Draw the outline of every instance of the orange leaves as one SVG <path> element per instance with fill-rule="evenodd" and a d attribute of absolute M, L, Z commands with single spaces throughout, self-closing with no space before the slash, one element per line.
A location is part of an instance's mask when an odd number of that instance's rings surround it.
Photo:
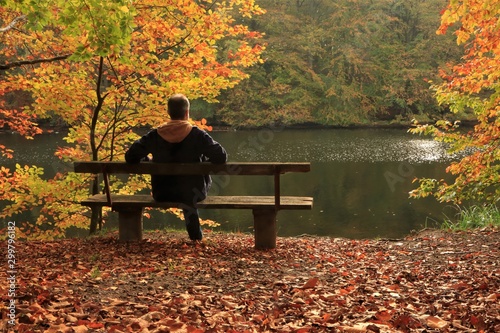
<path fill-rule="evenodd" d="M 157 91 L 162 102 L 169 94 L 181 90 L 192 98 L 203 96 L 210 100 L 222 89 L 232 86 L 245 76 L 234 68 L 255 63 L 261 54 L 257 49 L 251 51 L 244 63 L 228 62 L 217 63 L 220 52 L 216 46 L 219 41 L 230 36 L 235 39 L 256 40 L 260 38 L 260 33 L 249 31 L 246 26 L 234 24 L 235 20 L 230 14 L 230 8 L 239 8 L 243 15 L 259 15 L 264 12 L 251 0 L 243 0 L 212 5 L 208 9 L 203 2 L 188 0 L 159 6 L 156 0 L 144 0 L 136 8 L 122 2 L 92 1 L 84 6 L 81 11 L 66 11 L 64 4 L 60 3 L 61 8 L 53 8 L 54 15 L 70 24 L 78 21 L 80 14 L 82 27 L 81 36 L 74 26 L 67 35 L 60 34 L 65 27 L 59 27 L 54 20 L 54 26 L 32 34 L 16 34 L 17 42 L 5 46 L 13 51 L 13 58 L 23 56 L 15 53 L 17 45 L 31 44 L 27 40 L 35 40 L 39 45 L 28 53 L 35 59 L 47 56 L 48 50 L 67 53 L 78 48 L 79 44 L 85 45 L 95 43 L 85 31 L 87 14 L 102 8 L 110 9 L 107 20 L 133 18 L 137 27 L 131 34 L 128 47 L 122 48 L 128 37 L 109 45 L 111 51 L 104 68 L 108 83 L 102 93 L 106 98 L 103 108 L 120 114 L 120 119 L 126 119 L 128 126 L 139 123 L 122 112 L 126 102 L 127 110 L 134 110 L 142 115 L 136 119 L 146 119 L 152 109 L 141 107 L 150 103 L 140 96 L 144 92 L 154 96 Z M 71 126 L 81 124 L 82 120 L 78 111 L 96 104 L 94 73 L 97 69 L 93 59 L 85 58 L 78 62 L 64 63 L 54 62 L 44 63 L 29 70 L 21 77 L 11 78 L 7 85 L 26 83 L 24 89 L 33 94 L 34 104 L 31 112 L 44 116 L 50 111 L 62 117 Z M 109 27 L 110 31 L 93 31 L 96 36 L 118 33 Z M 226 80 L 215 79 L 222 74 Z M 109 41 L 102 41 L 104 49 Z M 120 57 L 113 56 L 117 51 Z M 149 125 L 156 125 L 150 120 Z M 101 121 L 108 122 L 108 118 Z"/>
<path fill-rule="evenodd" d="M 500 54 L 500 50 L 498 47 L 498 35 L 499 29 L 497 22 L 496 14 L 500 8 L 500 1 L 490 1 L 485 4 L 477 1 L 470 0 L 458 2 L 450 2 L 447 9 L 442 15 L 442 25 L 439 32 L 444 32 L 447 27 L 455 23 L 460 23 L 460 28 L 456 29 L 457 43 L 460 44 L 470 42 L 467 47 L 466 60 L 463 64 L 455 69 L 459 75 L 457 82 L 452 83 L 456 87 L 460 85 L 467 92 L 468 87 L 474 92 L 479 92 L 481 87 L 490 86 L 494 81 L 489 83 L 481 78 L 485 75 L 489 76 L 493 73 L 498 73 L 498 66 Z M 469 87 L 469 83 L 474 86 Z"/>
<path fill-rule="evenodd" d="M 448 106 L 453 113 L 471 112 L 478 123 L 470 133 L 456 131 L 456 125 L 437 130 L 437 126 L 432 126 L 427 129 L 421 127 L 418 131 L 431 134 L 437 139 L 450 145 L 450 153 L 460 153 L 461 160 L 450 165 L 446 170 L 456 176 L 452 184 L 447 184 L 442 181 L 436 186 L 437 180 L 421 180 L 419 196 L 423 197 L 430 193 L 434 194 L 440 201 L 451 201 L 459 204 L 467 200 L 474 200 L 480 202 L 497 202 L 500 196 L 497 165 L 500 160 L 497 142 L 500 137 L 496 116 L 498 102 L 500 70 L 500 59 L 498 13 L 500 9 L 500 1 L 496 0 L 484 2 L 472 0 L 450 1 L 447 8 L 442 14 L 442 24 L 438 32 L 443 34 L 448 27 L 455 24 L 459 25 L 455 33 L 459 44 L 465 44 L 466 51 L 462 62 L 454 66 L 451 73 L 440 72 L 445 83 L 435 87 L 436 95 L 439 103 Z"/>
<path fill-rule="evenodd" d="M 310 289 L 315 288 L 318 283 L 319 279 L 320 278 L 315 277 L 310 279 L 302 286 L 302 289 Z"/>
<path fill-rule="evenodd" d="M 0 151 L 1 155 L 9 159 L 13 157 L 13 154 L 11 153 L 15 152 L 13 150 L 8 148 L 3 145 L 0 144 Z"/>
<path fill-rule="evenodd" d="M 34 121 L 34 117 L 24 112 L 18 110 L 10 109 L 3 109 L 0 101 L 0 128 L 7 128 L 11 130 L 11 131 L 15 131 L 28 138 L 32 138 L 35 134 L 40 134 L 42 131 Z M 5 147 L 2 150 L 6 152 Z M 6 95 L 12 95 L 7 93 Z"/>
<path fill-rule="evenodd" d="M 245 42 L 242 42 L 238 47 L 237 51 L 230 51 L 228 54 L 228 58 L 232 60 L 236 65 L 244 67 L 248 67 L 255 64 L 256 59 L 255 55 L 260 55 L 264 51 L 265 47 L 259 44 L 252 46 Z"/>
<path fill-rule="evenodd" d="M 207 120 L 204 118 L 203 117 L 200 121 L 196 121 L 191 119 L 191 120 L 195 125 L 201 129 L 205 130 L 206 131 L 212 131 L 212 126 L 209 126 Z"/>
<path fill-rule="evenodd" d="M 252 235 L 209 234 L 203 243 L 190 243 L 184 233 L 148 233 L 144 242 L 122 243 L 111 237 L 97 237 L 90 240 L 70 239 L 54 242 L 20 242 L 17 254 L 18 265 L 23 271 L 18 277 L 19 291 L 24 293 L 17 304 L 19 333 L 26 333 L 40 326 L 52 331 L 93 332 L 168 332 L 253 332 L 257 327 L 259 331 L 302 332 L 405 332 L 437 330 L 494 332 L 498 330 L 498 282 L 495 275 L 499 230 L 484 231 L 466 234 L 415 235 L 401 242 L 379 241 L 353 242 L 348 240 L 318 237 L 312 238 L 281 238 L 277 249 L 268 252 L 254 251 Z M 348 274 L 331 273 L 328 263 L 345 268 Z M 355 260 L 351 253 L 366 253 L 362 259 Z M 458 282 L 467 288 L 452 288 Z M 0 272 L 0 279 L 6 279 L 5 270 Z M 385 254 L 386 261 L 380 262 L 381 253 Z"/>
<path fill-rule="evenodd" d="M 10 22 L 25 13 L 27 19 L 17 22 L 16 28 L 0 34 L 0 50 L 6 63 L 30 62 L 29 66 L 16 65 L 15 70 L 5 71 L 0 82 L 0 126 L 30 137 L 41 132 L 34 119 L 54 118 L 70 128 L 65 139 L 68 145 L 57 150 L 56 155 L 65 161 L 94 159 L 101 160 L 122 159 L 125 149 L 137 137 L 130 130 L 139 127 L 156 127 L 166 119 L 165 101 L 172 93 L 183 92 L 191 99 L 201 98 L 213 102 L 222 90 L 232 87 L 248 76 L 240 69 L 261 61 L 262 47 L 256 44 L 262 35 L 236 23 L 238 17 L 263 14 L 263 10 L 256 5 L 254 0 L 231 0 L 213 3 L 193 0 L 171 1 L 145 0 L 139 2 L 102 0 L 50 2 L 50 7 L 37 7 L 36 2 L 7 0 L 0 10 L 0 22 Z M 17 170 L 4 183 L 17 189 L 4 198 L 11 203 L 3 214 L 7 216 L 37 208 L 35 217 L 42 226 L 55 226 L 61 236 L 71 224 L 81 226 L 84 217 L 76 199 L 83 194 L 84 180 L 77 181 L 68 174 L 49 180 L 25 170 Z M 130 184 L 122 184 L 122 191 L 131 192 L 145 188 L 138 180 L 132 180 Z M 8 157 L 13 156 L 8 147 L 0 146 L 0 153 Z M 203 129 L 212 130 L 204 118 L 197 123 Z M 235 55 L 234 59 L 227 59 L 227 49 L 232 49 Z M 16 101 L 15 105 L 5 105 L 6 96 Z M 206 225 L 215 225 L 214 221 L 206 220 Z M 38 17 L 35 23 L 31 17 Z"/>

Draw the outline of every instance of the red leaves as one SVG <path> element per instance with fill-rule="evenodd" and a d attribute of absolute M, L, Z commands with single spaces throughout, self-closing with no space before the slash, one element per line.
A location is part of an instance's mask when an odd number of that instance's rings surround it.
<path fill-rule="evenodd" d="M 101 323 L 91 322 L 87 320 L 78 320 L 76 324 L 78 326 L 84 325 L 85 326 L 91 329 L 97 329 L 105 327 L 103 326 L 105 325 Z"/>
<path fill-rule="evenodd" d="M 409 332 L 431 330 L 458 332 L 469 330 L 492 332 L 499 327 L 499 273 L 497 265 L 500 231 L 465 235 L 417 236 L 400 242 L 372 241 L 354 241 L 324 238 L 279 238 L 277 250 L 265 252 L 253 250 L 252 235 L 212 234 L 201 245 L 184 241 L 184 234 L 148 233 L 146 237 L 156 238 L 136 243 L 120 243 L 111 238 L 19 243 L 17 329 L 19 333 L 31 332 L 37 327 L 45 327 L 46 332 L 73 332 L 77 333 L 104 332 L 243 332 L 269 331 L 284 332 Z M 0 271 L 0 279 L 5 279 L 5 271 Z"/>
<path fill-rule="evenodd" d="M 315 278 L 311 278 L 307 283 L 306 282 L 302 288 L 303 289 L 310 289 L 314 288 L 317 284 L 319 280 L 317 277 L 313 277 Z"/>
<path fill-rule="evenodd" d="M 460 63 L 453 66 L 451 74 L 444 71 L 440 73 L 444 83 L 434 87 L 438 102 L 442 105 L 447 105 L 453 113 L 471 110 L 477 123 L 473 133 L 462 133 L 452 130 L 431 132 L 434 137 L 450 145 L 452 153 L 460 153 L 461 161 L 450 166 L 447 170 L 456 176 L 453 184 L 448 185 L 440 180 L 438 187 L 429 187 L 428 179 L 422 182 L 419 190 L 412 193 L 425 196 L 431 193 L 442 201 L 460 203 L 466 201 L 493 203 L 498 201 L 499 186 L 497 165 L 499 160 L 497 141 L 500 135 L 496 114 L 499 102 L 498 97 L 498 80 L 500 76 L 500 48 L 498 48 L 498 17 L 499 1 L 484 2 L 472 0 L 449 1 L 448 6 L 441 13 L 441 26 L 437 32 L 444 34 L 450 26 L 459 26 L 455 31 L 457 43 L 465 45 L 465 53 Z"/>
<path fill-rule="evenodd" d="M 36 16 L 37 30 L 32 30 L 29 24 L 19 29 L 8 29 L 0 45 L 4 70 L 27 64 L 22 69 L 3 71 L 0 83 L 0 126 L 29 137 L 42 132 L 35 119 L 54 119 L 70 128 L 65 140 L 71 147 L 59 148 L 55 155 L 68 160 L 111 159 L 122 156 L 125 150 L 136 137 L 131 128 L 155 127 L 165 120 L 165 100 L 172 93 L 178 91 L 188 92 L 191 98 L 201 98 L 213 102 L 222 90 L 230 88 L 249 76 L 240 67 L 261 62 L 262 46 L 254 45 L 263 36 L 236 22 L 242 15 L 249 18 L 264 13 L 254 0 L 229 1 L 226 5 L 208 5 L 202 0 L 169 1 L 159 6 L 157 0 L 146 0 L 138 2 L 110 1 L 92 1 L 81 8 L 68 1 L 49 2 L 40 12 L 36 1 L 27 7 L 14 1 L 3 2 L 0 12 L 0 22 L 16 22 L 21 16 L 23 24 Z M 67 182 L 63 191 L 52 190 L 25 196 L 10 194 L 0 200 L 10 203 L 9 215 L 20 214 L 36 205 L 41 207 L 36 223 L 56 237 L 62 236 L 68 227 L 80 228 L 85 218 L 77 197 L 67 197 L 81 191 L 70 179 L 75 176 L 58 174 L 57 178 Z M 223 49 L 215 46 L 228 40 L 239 56 L 233 61 L 225 57 Z M 12 158 L 12 151 L 0 144 L 0 155 Z M 138 182 L 121 186 L 124 191 L 138 190 Z M 29 189 L 47 186 L 33 186 L 29 180 L 19 182 Z M 212 130 L 203 118 L 200 123 L 200 128 Z M 67 194 L 63 200 L 57 200 L 57 193 Z M 14 175 L 6 181 L 17 181 Z"/>

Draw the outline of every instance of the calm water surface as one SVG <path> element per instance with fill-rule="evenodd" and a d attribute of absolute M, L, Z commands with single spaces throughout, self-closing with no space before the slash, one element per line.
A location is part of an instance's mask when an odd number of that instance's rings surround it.
<path fill-rule="evenodd" d="M 314 200 L 313 211 L 279 211 L 278 216 L 278 235 L 283 236 L 294 236 L 304 234 L 352 238 L 401 237 L 413 230 L 438 224 L 444 217 L 454 215 L 454 209 L 438 203 L 433 199 L 408 199 L 408 192 L 417 185 L 411 182 L 417 177 L 446 178 L 444 169 L 451 160 L 441 143 L 409 134 L 404 130 L 359 129 L 355 130 L 336 129 L 322 130 L 288 130 L 265 129 L 254 131 L 211 132 L 212 136 L 228 150 L 230 161 L 246 161 L 311 162 L 311 172 L 303 174 L 287 174 L 282 176 L 282 195 L 312 196 Z M 37 136 L 35 140 L 25 140 L 16 135 L 0 134 L 0 143 L 15 148 L 15 160 L 0 159 L 1 165 L 10 166 L 16 163 L 23 164 L 34 164 L 44 166 L 48 175 L 67 169 L 67 165 L 62 164 L 52 155 L 56 146 L 64 144 L 63 135 L 59 134 Z M 247 176 L 231 177 L 228 184 L 225 179 L 214 178 L 212 194 L 229 195 L 273 195 L 273 177 Z M 214 219 L 221 224 L 220 230 L 252 232 L 252 211 L 240 210 L 205 210 L 200 212 L 203 218 Z M 182 222 L 163 214 L 155 214 L 153 218 L 144 222 L 145 229 L 168 227 L 182 228 Z"/>

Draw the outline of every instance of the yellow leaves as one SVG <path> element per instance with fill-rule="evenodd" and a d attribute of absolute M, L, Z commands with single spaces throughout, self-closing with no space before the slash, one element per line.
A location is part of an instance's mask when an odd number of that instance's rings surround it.
<path fill-rule="evenodd" d="M 265 13 L 266 11 L 257 5 L 254 0 L 248 1 L 249 0 L 242 1 L 244 0 L 232 0 L 230 1 L 231 5 L 237 5 L 241 6 L 239 10 L 243 17 L 247 17 L 250 18 L 254 15 L 261 15 Z"/>
<path fill-rule="evenodd" d="M 111 190 L 120 194 L 134 194 L 144 190 L 150 188 L 150 175 L 130 175 L 126 181 L 122 181 L 117 177 L 113 177 L 110 179 L 111 185 Z"/>
<path fill-rule="evenodd" d="M 53 179 L 44 180 L 44 174 L 43 169 L 35 166 L 23 166 L 16 164 L 16 170 L 12 173 L 6 168 L 0 169 L 0 174 L 5 175 L 0 182 L 3 192 L 0 192 L 0 198 L 8 203 L 1 213 L 3 218 L 24 212 L 28 212 L 35 220 L 34 222 L 42 229 L 37 231 L 35 227 L 31 223 L 27 230 L 31 232 L 30 238 L 36 237 L 53 238 L 57 235 L 65 235 L 61 231 L 72 226 L 76 226 L 80 227 L 83 220 L 87 222 L 87 218 L 82 215 L 74 216 L 74 214 L 82 211 L 82 207 L 73 198 L 87 191 L 85 184 L 78 178 L 72 177 L 63 177 L 57 176 Z"/>
<path fill-rule="evenodd" d="M 468 41 L 471 35 L 467 32 L 463 30 L 459 29 L 460 30 L 457 30 L 455 34 L 456 34 L 457 38 L 456 40 L 458 45 L 462 44 Z"/>
<path fill-rule="evenodd" d="M 497 14 L 500 10 L 500 1 L 497 0 L 493 1 L 482 2 L 470 0 L 464 1 L 454 1 L 450 2 L 447 8 L 442 14 L 442 24 L 438 32 L 444 33 L 449 26 L 456 23 L 460 25 L 455 32 L 456 36 L 456 40 L 458 44 L 467 44 L 464 61 L 453 68 L 455 75 L 452 77 L 446 77 L 448 86 L 442 88 L 443 91 L 450 90 L 455 90 L 463 92 L 465 94 L 476 94 L 489 88 L 495 86 L 497 79 L 500 75 L 500 49 L 498 46 L 498 34 L 500 31 L 500 27 Z"/>
<path fill-rule="evenodd" d="M 167 209 L 166 211 L 171 213 L 181 220 L 185 221 L 184 220 L 184 216 L 182 210 L 183 209 L 175 208 L 169 208 L 171 209 Z"/>
<path fill-rule="evenodd" d="M 209 219 L 204 219 L 200 218 L 200 224 L 204 226 L 210 227 L 211 228 L 215 228 L 220 226 L 220 223 L 217 222 L 213 220 Z"/>
<path fill-rule="evenodd" d="M 500 8 L 499 0 L 483 2 L 472 0 L 467 0 L 465 1 L 451 1 L 446 9 L 441 14 L 441 27 L 439 28 L 438 33 L 444 34 L 449 27 L 456 23 L 460 22 L 460 27 L 456 33 L 457 35 L 457 42 L 460 44 L 466 42 L 472 35 L 481 34 L 488 25 L 496 25 L 497 20 L 495 18 Z M 495 30 L 499 29 L 495 26 Z"/>
<path fill-rule="evenodd" d="M 263 45 L 258 44 L 251 46 L 248 42 L 242 41 L 235 52 L 230 52 L 229 57 L 237 66 L 248 67 L 253 65 L 260 60 L 260 56 L 265 49 Z"/>
<path fill-rule="evenodd" d="M 113 85 L 107 85 L 102 93 L 108 93 L 106 105 L 123 105 L 125 100 L 131 108 L 130 102 L 137 98 L 129 93 L 137 94 L 144 86 L 154 82 L 168 83 L 170 90 L 164 89 L 162 93 L 164 100 L 172 91 L 182 89 L 197 95 L 203 95 L 204 90 L 209 95 L 213 95 L 212 91 L 234 86 L 244 75 L 235 70 L 227 80 L 214 80 L 220 72 L 216 66 L 218 51 L 215 47 L 218 40 L 231 35 L 241 34 L 248 39 L 261 38 L 259 33 L 249 32 L 247 27 L 240 25 L 234 25 L 234 20 L 229 14 L 228 9 L 237 6 L 241 8 L 241 12 L 258 15 L 263 12 L 252 0 L 226 2 L 230 7 L 221 4 L 208 9 L 196 1 L 187 0 L 171 5 L 157 6 L 156 1 L 144 1 L 144 7 L 131 7 L 127 5 L 116 5 L 117 10 L 123 13 L 134 12 L 135 23 L 139 28 L 132 34 L 130 47 L 126 49 L 110 44 L 110 49 L 117 57 L 110 57 L 106 66 L 109 70 L 110 75 L 108 79 Z M 94 82 L 95 64 L 90 60 L 77 63 L 64 63 L 68 68 L 59 63 L 42 64 L 22 80 L 29 83 L 27 89 L 33 93 L 36 102 L 32 111 L 46 116 L 48 110 L 59 115 L 71 125 L 82 123 L 77 111 L 96 104 Z M 28 36 L 30 40 L 40 43 L 40 49 L 32 50 L 33 57 L 44 57 L 51 50 L 62 50 L 57 48 L 63 46 L 69 53 L 78 43 L 89 44 L 89 34 L 83 33 L 79 37 L 64 35 L 56 28 Z M 261 60 L 258 53 L 249 48 L 238 51 L 240 60 L 226 62 L 223 67 L 248 66 Z M 15 83 L 19 88 L 21 80 L 12 78 L 10 84 Z M 130 59 L 128 63 L 121 63 L 119 55 Z M 183 12 L 182 20 L 176 17 L 176 10 Z M 26 41 L 20 40 L 13 45 L 23 45 Z M 241 57 L 247 51 L 252 52 L 247 57 Z M 114 84 L 122 88 L 113 90 Z M 172 45 L 176 45 L 176 50 L 172 50 Z M 163 86 L 157 84 L 158 91 Z M 127 81 L 121 78 L 134 78 Z M 118 80 L 114 81 L 115 75 Z"/>
<path fill-rule="evenodd" d="M 123 1 L 101 1 L 93 0 L 84 2 L 51 2 L 42 14 L 38 12 L 34 1 L 32 11 L 43 16 L 45 28 L 34 31 L 26 29 L 21 33 L 17 30 L 0 35 L 0 48 L 5 62 L 51 58 L 63 54 L 74 54 L 70 59 L 46 62 L 22 68 L 22 76 L 18 71 L 6 72 L 0 83 L 0 97 L 20 90 L 31 98 L 17 110 L 4 110 L 4 98 L 0 98 L 0 124 L 30 137 L 40 132 L 33 118 L 57 117 L 69 125 L 70 129 L 65 139 L 69 146 L 57 149 L 56 156 L 65 161 L 90 159 L 92 143 L 98 159 L 121 159 L 127 146 L 134 138 L 131 128 L 156 126 L 165 119 L 165 101 L 172 92 L 184 92 L 191 98 L 203 98 L 212 102 L 220 91 L 234 86 L 248 76 L 240 69 L 261 61 L 262 47 L 253 45 L 262 35 L 236 23 L 236 13 L 246 16 L 259 15 L 265 12 L 251 0 L 227 0 L 208 6 L 206 2 L 193 0 L 171 1 L 145 0 L 138 3 Z M 5 185 L 13 189 L 5 199 L 13 202 L 5 214 L 25 211 L 34 206 L 45 206 L 40 222 L 64 230 L 71 222 L 84 223 L 77 217 L 84 209 L 67 198 L 68 191 L 75 198 L 83 195 L 84 182 L 67 175 L 50 180 L 43 179 L 43 168 L 19 167 L 12 173 L 6 169 L 0 170 L 8 179 L 3 180 Z M 134 179 L 120 185 L 119 191 L 132 192 L 146 189 L 144 179 Z M 234 57 L 230 60 L 223 53 L 222 40 L 234 40 Z M 21 14 L 2 7 L 0 11 L 0 21 L 9 22 Z M 0 144 L 0 154 L 12 158 L 12 151 Z M 203 118 L 197 125 L 207 130 L 212 129 Z M 15 1 L 9 0 L 7 5 L 18 8 Z"/>
<path fill-rule="evenodd" d="M 3 166 L 0 166 L 0 174 L 4 177 L 8 177 L 11 173 L 10 174 L 10 169 Z"/>

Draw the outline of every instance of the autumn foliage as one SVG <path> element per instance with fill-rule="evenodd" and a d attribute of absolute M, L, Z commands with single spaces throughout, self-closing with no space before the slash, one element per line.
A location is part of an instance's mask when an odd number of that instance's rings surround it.
<path fill-rule="evenodd" d="M 37 119 L 57 119 L 70 126 L 65 140 L 68 144 L 54 152 L 62 161 L 85 160 L 118 160 L 123 158 L 124 150 L 138 136 L 131 130 L 138 127 L 153 127 L 165 121 L 166 111 L 164 106 L 167 96 L 180 91 L 192 99 L 200 98 L 213 102 L 221 90 L 231 88 L 246 77 L 245 68 L 261 61 L 262 46 L 257 42 L 262 35 L 237 22 L 238 18 L 264 14 L 253 0 L 197 1 L 192 0 L 174 1 L 143 0 L 137 1 L 107 1 L 97 0 L 75 1 L 17 1 L 6 0 L 0 8 L 0 64 L 2 79 L 0 83 L 0 125 L 30 137 L 41 132 L 36 123 Z M 16 170 L 0 169 L 0 198 L 10 203 L 1 214 L 3 218 L 34 208 L 39 208 L 41 215 L 37 222 L 39 229 L 52 228 L 52 236 L 62 236 L 67 228 L 73 225 L 82 226 L 85 212 L 77 203 L 88 190 L 92 178 L 58 173 L 54 179 L 43 180 L 44 170 L 38 167 L 17 165 Z M 145 184 L 137 181 L 122 184 L 121 192 L 132 192 L 144 188 Z M 12 103 L 20 93 L 27 95 L 24 103 Z M 10 157 L 13 153 L 9 148 L 0 146 L 2 153 Z M 99 190 L 97 181 L 91 186 L 94 194 Z M 199 121 L 198 126 L 207 128 L 205 121 Z"/>
<path fill-rule="evenodd" d="M 18 272 L 15 324 L 11 327 L 6 320 L 0 322 L 0 329 L 12 329 L 17 333 L 40 332 L 114 333 L 123 332 L 161 333 L 166 332 L 295 332 L 355 332 L 378 333 L 400 332 L 500 332 L 500 278 L 498 264 L 500 234 L 498 230 L 484 230 L 461 234 L 425 232 L 399 240 L 352 240 L 322 237 L 281 238 L 274 251 L 254 251 L 252 235 L 209 233 L 202 244 L 186 243 L 184 234 L 149 233 L 143 242 L 128 243 L 118 242 L 115 236 L 45 242 L 33 241 L 15 243 Z M 8 303 L 6 282 L 0 286 L 2 304 Z M 5 305 L 0 311 L 1 318 L 7 318 L 8 311 Z M 1 270 L 0 279 L 7 281 L 7 270 Z"/>
<path fill-rule="evenodd" d="M 461 63 L 455 65 L 448 71 L 442 70 L 443 84 L 434 86 L 438 100 L 441 104 L 446 105 L 455 113 L 472 109 L 477 123 L 471 131 L 464 131 L 451 121 L 440 121 L 434 126 L 426 125 L 418 127 L 414 132 L 432 134 L 436 139 L 450 144 L 450 152 L 458 155 L 460 159 L 453 163 L 446 169 L 455 179 L 450 183 L 443 180 L 427 179 L 420 180 L 420 187 L 411 194 L 415 196 L 434 195 L 442 201 L 449 201 L 460 204 L 466 200 L 495 203 L 500 199 L 500 151 L 499 147 L 500 131 L 500 87 L 499 83 L 500 71 L 500 47 L 499 40 L 500 28 L 498 24 L 500 9 L 500 0 L 486 1 L 463 0 L 465 1 L 451 1 L 442 14 L 442 23 L 438 33 L 445 33 L 449 28 L 454 28 L 458 44 L 466 44 L 466 52 Z"/>

